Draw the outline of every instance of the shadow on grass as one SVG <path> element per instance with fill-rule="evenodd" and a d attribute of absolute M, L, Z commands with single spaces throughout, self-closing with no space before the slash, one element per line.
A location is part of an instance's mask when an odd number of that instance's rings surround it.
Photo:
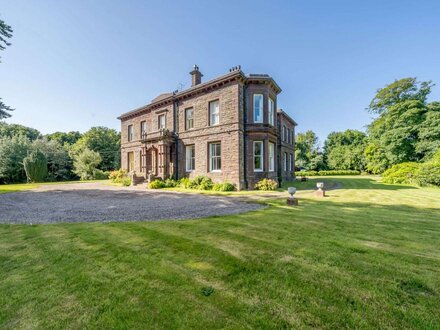
<path fill-rule="evenodd" d="M 409 185 L 395 184 L 386 184 L 379 181 L 371 177 L 311 177 L 313 178 L 308 178 L 308 180 L 304 182 L 300 181 L 293 181 L 283 182 L 281 189 L 284 191 L 288 187 L 293 186 L 300 190 L 316 190 L 316 182 L 323 182 L 326 190 L 341 189 L 370 189 L 391 190 L 414 189 L 419 189 L 418 187 Z"/>

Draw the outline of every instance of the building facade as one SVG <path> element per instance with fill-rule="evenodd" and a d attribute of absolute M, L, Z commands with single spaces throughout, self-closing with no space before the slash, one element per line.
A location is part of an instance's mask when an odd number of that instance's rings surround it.
<path fill-rule="evenodd" d="M 151 180 L 155 178 L 171 178 L 194 177 L 200 175 L 207 175 L 215 182 L 227 181 L 235 184 L 238 189 L 253 189 L 255 183 L 265 177 L 279 181 L 293 179 L 295 175 L 294 140 L 296 122 L 283 111 L 277 108 L 277 96 L 282 90 L 268 74 L 255 74 L 245 75 L 239 67 L 232 68 L 230 72 L 215 79 L 202 83 L 202 74 L 195 65 L 191 73 L 192 85 L 189 89 L 160 95 L 147 105 L 121 115 L 121 157 L 122 168 L 133 174 L 137 181 Z"/>

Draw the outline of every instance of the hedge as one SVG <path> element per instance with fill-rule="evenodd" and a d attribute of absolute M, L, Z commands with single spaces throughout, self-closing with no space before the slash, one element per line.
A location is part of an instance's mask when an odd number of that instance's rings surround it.
<path fill-rule="evenodd" d="M 295 172 L 296 176 L 325 176 L 344 175 L 361 175 L 360 171 L 354 170 L 323 170 L 321 171 L 301 171 Z"/>

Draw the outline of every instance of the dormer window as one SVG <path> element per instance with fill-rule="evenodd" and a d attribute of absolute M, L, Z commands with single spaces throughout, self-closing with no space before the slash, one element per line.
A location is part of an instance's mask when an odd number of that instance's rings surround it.
<path fill-rule="evenodd" d="M 254 94 L 253 99 L 253 105 L 254 109 L 253 114 L 253 119 L 254 123 L 263 123 L 263 95 L 261 94 Z"/>

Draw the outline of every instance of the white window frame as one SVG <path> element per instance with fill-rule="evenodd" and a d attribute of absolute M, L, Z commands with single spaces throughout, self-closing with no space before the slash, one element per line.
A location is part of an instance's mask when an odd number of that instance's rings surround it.
<path fill-rule="evenodd" d="M 293 169 L 293 154 L 289 154 L 289 171 L 291 171 L 292 173 Z"/>
<path fill-rule="evenodd" d="M 158 116 L 158 127 L 159 131 L 161 129 L 165 129 L 166 127 L 166 119 L 165 114 L 162 114 Z M 161 120 L 163 117 L 163 128 L 161 124 Z"/>
<path fill-rule="evenodd" d="M 253 152 L 254 168 L 254 172 L 263 172 L 264 170 L 264 145 L 263 141 L 254 141 L 253 144 Z M 256 155 L 256 145 L 259 144 L 260 144 L 260 155 Z M 260 167 L 258 168 L 257 169 L 255 165 L 256 161 L 256 158 L 260 158 Z"/>
<path fill-rule="evenodd" d="M 264 113 L 263 107 L 264 103 L 264 98 L 263 94 L 254 94 L 253 97 L 253 122 L 256 123 L 263 123 Z M 259 114 L 259 119 L 257 118 L 256 111 L 257 107 L 256 109 L 257 102 L 256 101 L 257 97 L 261 97 L 258 108 L 260 113 Z"/>
<path fill-rule="evenodd" d="M 129 126 L 128 124 L 127 131 L 127 138 L 128 142 L 129 142 L 133 141 L 134 135 L 133 125 L 131 123 Z"/>
<path fill-rule="evenodd" d="M 195 145 L 187 145 L 186 148 L 185 152 L 186 156 L 186 172 L 191 172 L 195 170 Z"/>
<path fill-rule="evenodd" d="M 268 152 L 269 170 L 270 172 L 274 172 L 275 170 L 275 144 L 271 142 L 269 142 L 268 148 Z"/>
<path fill-rule="evenodd" d="M 213 126 L 221 124 L 220 123 L 220 107 L 219 100 L 217 100 L 209 102 L 209 111 L 208 109 L 209 115 L 209 126 Z M 213 105 L 216 105 L 216 107 L 213 107 Z"/>
<path fill-rule="evenodd" d="M 193 129 L 194 127 L 194 108 L 189 108 L 185 109 L 185 130 Z M 189 119 L 188 114 L 190 112 L 191 112 L 191 116 Z M 191 123 L 191 127 L 188 126 L 190 126 L 189 123 Z"/>
<path fill-rule="evenodd" d="M 274 116 L 275 104 L 274 100 L 270 97 L 268 99 L 268 123 L 273 126 L 274 124 Z"/>
<path fill-rule="evenodd" d="M 286 142 L 286 129 L 287 129 L 285 125 L 283 125 L 282 136 L 283 143 L 284 142 Z"/>
<path fill-rule="evenodd" d="M 287 172 L 287 161 L 288 163 L 287 156 L 287 152 L 284 152 L 283 164 L 284 164 L 283 166 L 284 172 Z"/>
<path fill-rule="evenodd" d="M 219 142 L 211 142 L 213 143 L 209 143 L 209 171 L 212 172 L 221 172 L 221 143 Z M 220 151 L 218 156 L 217 154 L 215 146 L 219 145 L 219 149 Z M 220 164 L 219 168 L 213 165 L 216 164 L 216 160 L 219 160 L 219 164 Z"/>

